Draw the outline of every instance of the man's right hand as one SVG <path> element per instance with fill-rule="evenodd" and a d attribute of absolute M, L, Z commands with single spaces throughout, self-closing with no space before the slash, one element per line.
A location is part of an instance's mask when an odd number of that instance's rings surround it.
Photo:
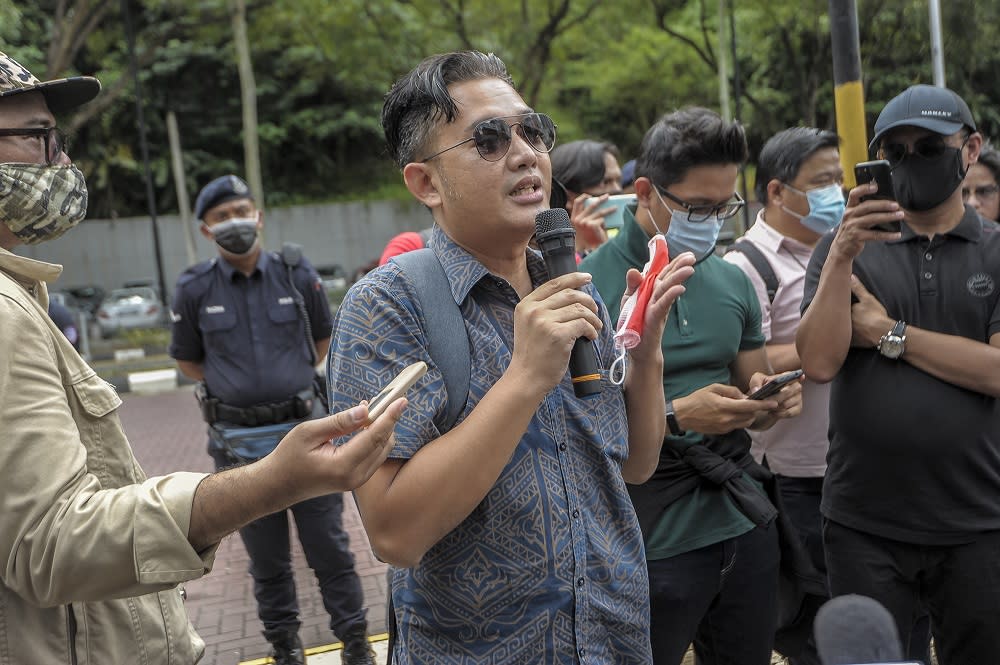
<path fill-rule="evenodd" d="M 573 345 L 579 337 L 596 340 L 603 325 L 593 297 L 578 289 L 591 281 L 590 274 L 577 272 L 555 278 L 536 288 L 516 306 L 514 316 L 514 346 L 511 364 L 507 371 L 510 376 L 527 376 L 526 387 L 542 396 L 556 386 L 566 373 Z"/>
<path fill-rule="evenodd" d="M 335 492 L 351 491 L 366 482 L 385 460 L 395 444 L 394 428 L 407 404 L 405 398 L 399 398 L 387 407 L 386 411 L 367 427 L 368 411 L 365 403 L 329 416 L 300 423 L 284 437 L 273 452 L 261 462 L 270 465 L 269 472 L 285 475 L 289 488 L 295 487 L 310 497 Z M 330 440 L 353 433 L 353 437 L 339 446 L 332 445 Z"/>
<path fill-rule="evenodd" d="M 852 189 L 849 194 L 842 222 L 838 227 L 830 252 L 830 259 L 840 258 L 851 261 L 863 250 L 866 242 L 873 240 L 894 240 L 900 237 L 899 233 L 876 230 L 871 227 L 876 225 L 902 221 L 904 213 L 897 202 L 885 199 L 873 199 L 861 201 L 861 197 L 877 193 L 877 186 L 872 183 L 864 183 Z"/>
<path fill-rule="evenodd" d="M 684 397 L 673 400 L 678 425 L 682 430 L 693 431 L 704 434 L 725 434 L 734 430 L 749 427 L 762 414 L 778 409 L 779 405 L 775 399 L 747 400 L 742 392 L 734 386 L 716 383 L 704 387 Z"/>

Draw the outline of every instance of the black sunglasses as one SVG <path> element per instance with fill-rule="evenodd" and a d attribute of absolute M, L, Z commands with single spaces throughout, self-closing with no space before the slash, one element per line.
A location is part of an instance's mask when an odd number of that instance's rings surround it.
<path fill-rule="evenodd" d="M 14 136 L 41 137 L 44 141 L 46 160 L 46 165 L 51 165 L 58 161 L 60 154 L 66 150 L 67 146 L 67 140 L 64 134 L 56 127 L 46 127 L 42 128 L 32 128 L 0 129 L 0 137 L 9 136 Z"/>
<path fill-rule="evenodd" d="M 482 121 L 475 126 L 471 137 L 433 154 L 419 161 L 424 163 L 448 151 L 472 141 L 483 159 L 491 162 L 501 160 L 507 153 L 511 144 L 514 127 L 519 127 L 518 133 L 536 152 L 547 153 L 554 147 L 556 136 L 556 126 L 550 116 L 540 113 L 523 114 L 493 118 Z M 510 118 L 519 118 L 519 121 L 507 123 Z"/>
<path fill-rule="evenodd" d="M 673 195 L 665 189 L 654 185 L 658 191 L 672 201 L 683 207 L 688 213 L 688 219 L 692 222 L 702 222 L 713 216 L 721 220 L 728 219 L 736 215 L 744 206 L 745 202 L 737 191 L 733 193 L 734 199 L 722 204 L 691 204 Z"/>
<path fill-rule="evenodd" d="M 949 148 L 953 148 L 946 141 L 943 135 L 931 135 L 922 137 L 914 142 L 912 154 L 924 159 L 934 159 L 940 157 Z M 906 143 L 884 143 L 881 148 L 882 156 L 893 165 L 899 164 L 910 152 Z M 969 136 L 965 136 L 962 146 L 967 142 Z"/>

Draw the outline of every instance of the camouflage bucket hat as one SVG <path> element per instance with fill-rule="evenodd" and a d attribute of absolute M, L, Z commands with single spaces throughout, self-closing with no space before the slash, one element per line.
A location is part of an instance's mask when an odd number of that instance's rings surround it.
<path fill-rule="evenodd" d="M 70 110 L 92 100 L 99 93 L 101 86 L 96 78 L 84 76 L 73 77 L 41 82 L 26 69 L 11 57 L 0 51 L 0 100 L 7 97 L 31 91 L 39 91 L 44 95 L 50 110 L 54 113 Z"/>

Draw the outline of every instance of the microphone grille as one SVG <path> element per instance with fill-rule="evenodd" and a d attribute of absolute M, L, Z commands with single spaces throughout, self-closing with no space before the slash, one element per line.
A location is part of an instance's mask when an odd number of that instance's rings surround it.
<path fill-rule="evenodd" d="M 541 235 L 548 232 L 562 230 L 566 229 L 573 230 L 569 215 L 566 209 L 562 208 L 553 208 L 537 213 L 535 218 L 536 234 Z"/>

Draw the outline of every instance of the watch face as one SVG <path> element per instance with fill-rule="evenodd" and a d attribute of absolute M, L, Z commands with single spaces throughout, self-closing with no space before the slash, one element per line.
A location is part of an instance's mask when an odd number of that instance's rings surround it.
<path fill-rule="evenodd" d="M 884 340 L 880 346 L 880 352 L 885 356 L 891 359 L 899 358 L 902 354 L 904 349 L 904 342 L 902 338 L 893 335 L 889 335 Z"/>

